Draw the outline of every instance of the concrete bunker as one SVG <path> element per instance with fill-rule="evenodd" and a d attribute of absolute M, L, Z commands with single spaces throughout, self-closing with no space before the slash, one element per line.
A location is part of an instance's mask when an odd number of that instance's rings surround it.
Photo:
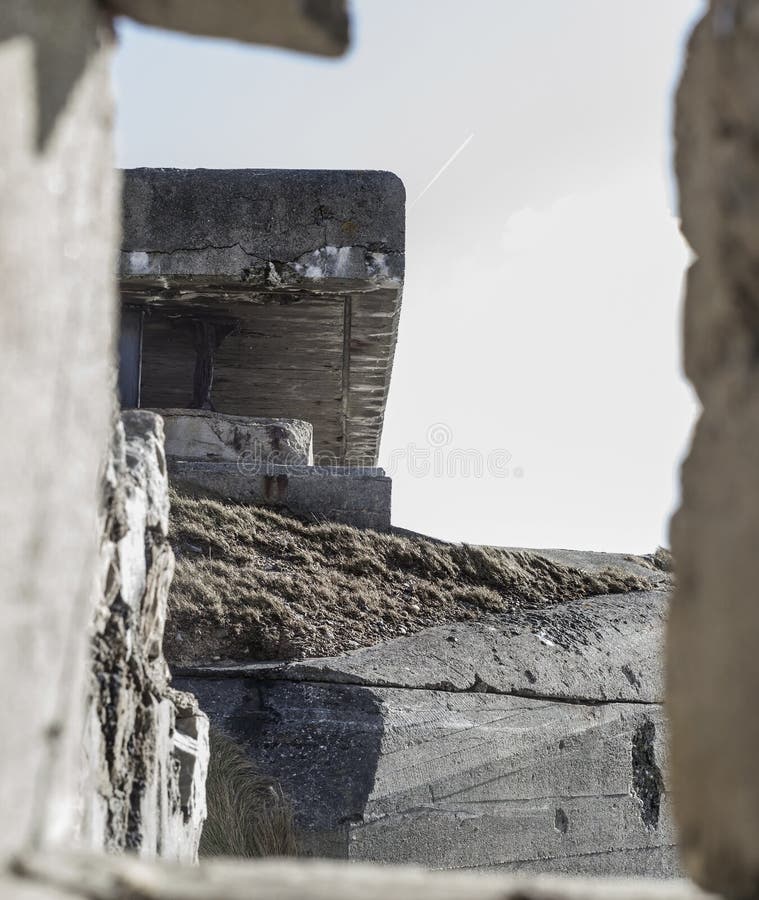
<path fill-rule="evenodd" d="M 382 529 L 390 525 L 390 482 L 376 465 L 398 327 L 404 268 L 404 188 L 397 177 L 388 172 L 328 171 L 138 169 L 124 172 L 124 231 L 120 271 L 121 317 L 119 384 L 122 406 L 159 410 L 166 421 L 168 463 L 175 478 L 246 500 L 284 506 L 296 513 Z"/>
<path fill-rule="evenodd" d="M 12 896 L 205 896 L 314 896 L 439 897 L 459 893 L 474 897 L 617 896 L 702 897 L 689 885 L 575 883 L 421 875 L 414 871 L 262 864 L 197 870 L 111 856 L 93 857 L 71 853 L 83 706 L 84 634 L 91 613 L 89 577 L 96 567 L 91 522 L 96 510 L 95 475 L 106 432 L 113 302 L 110 262 L 116 233 L 116 183 L 110 169 L 112 116 L 106 64 L 113 38 L 108 9 L 164 26 L 333 53 L 344 47 L 344 29 L 319 26 L 332 4 L 286 2 L 253 4 L 259 15 L 242 14 L 239 4 L 156 4 L 146 0 L 115 0 L 107 5 L 81 0 L 66 6 L 11 0 L 2 13 L 3 108 L 10 113 L 1 156 L 11 175 L 3 184 L 1 257 L 8 323 L 2 334 L 12 378 L 1 398 L 6 431 L 1 472 L 10 524 L 2 547 L 5 620 L 2 662 L 8 696 L 0 782 L 9 828 L 2 833 L 2 886 Z M 683 508 L 674 532 L 679 575 L 668 656 L 677 806 L 687 869 L 703 886 L 736 898 L 757 896 L 756 686 L 759 676 L 755 647 L 757 570 L 756 381 L 755 251 L 757 158 L 756 154 L 757 0 L 712 0 L 693 40 L 678 112 L 680 192 L 686 232 L 699 258 L 690 276 L 686 335 L 687 367 L 704 403 L 704 414 L 686 472 Z M 75 266 L 69 253 L 74 239 L 89 250 Z M 28 43 L 37 54 L 37 72 L 29 63 Z M 67 347 L 66 367 L 60 367 L 61 347 Z M 77 409 L 77 416 L 61 416 L 61 408 Z"/>

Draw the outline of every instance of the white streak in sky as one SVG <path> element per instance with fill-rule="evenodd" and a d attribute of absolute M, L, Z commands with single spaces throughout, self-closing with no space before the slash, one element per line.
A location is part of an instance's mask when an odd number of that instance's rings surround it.
<path fill-rule="evenodd" d="M 459 147 L 450 157 L 411 204 L 408 208 L 412 209 L 449 167 L 471 141 L 475 135 L 472 132 Z"/>

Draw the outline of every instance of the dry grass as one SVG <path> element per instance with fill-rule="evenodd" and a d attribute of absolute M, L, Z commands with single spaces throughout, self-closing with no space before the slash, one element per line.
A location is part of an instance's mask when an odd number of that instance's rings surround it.
<path fill-rule="evenodd" d="M 277 781 L 258 772 L 240 746 L 217 730 L 211 729 L 211 751 L 206 788 L 208 815 L 201 837 L 200 857 L 226 856 L 243 857 L 290 856 L 297 854 L 292 810 Z"/>
<path fill-rule="evenodd" d="M 164 645 L 168 659 L 179 664 L 212 659 L 269 660 L 332 655 L 447 622 L 472 620 L 513 608 L 538 607 L 593 595 L 630 592 L 651 587 L 645 579 L 612 569 L 593 575 L 548 560 L 534 553 L 446 543 L 426 539 L 365 531 L 337 524 L 311 524 L 264 509 L 172 490 L 171 539 L 177 558 Z"/>

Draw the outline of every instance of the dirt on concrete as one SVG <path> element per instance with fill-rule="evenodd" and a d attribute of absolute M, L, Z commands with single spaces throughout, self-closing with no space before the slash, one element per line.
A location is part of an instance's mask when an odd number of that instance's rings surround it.
<path fill-rule="evenodd" d="M 372 532 L 332 523 L 309 523 L 262 508 L 201 496 L 194 491 L 173 489 L 171 496 L 170 539 L 177 558 L 164 642 L 167 659 L 178 664 L 217 660 L 280 660 L 333 655 L 450 622 L 472 621 L 507 611 L 541 608 L 595 595 L 619 594 L 650 589 L 650 580 L 616 567 L 589 572 L 550 560 L 536 552 L 447 543 L 424 538 Z"/>

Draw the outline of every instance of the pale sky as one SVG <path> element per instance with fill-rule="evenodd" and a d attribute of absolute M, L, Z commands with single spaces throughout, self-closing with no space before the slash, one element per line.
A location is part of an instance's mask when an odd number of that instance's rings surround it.
<path fill-rule="evenodd" d="M 353 46 L 346 58 L 334 61 L 121 25 L 116 69 L 120 166 L 328 168 L 389 169 L 403 178 L 408 194 L 406 276 L 400 332 L 380 460 L 393 473 L 393 523 L 447 539 L 504 545 L 650 552 L 667 540 L 667 520 L 677 498 L 677 471 L 698 406 L 680 374 L 681 282 L 689 254 L 677 228 L 669 133 L 673 91 L 689 27 L 704 3 L 700 0 L 353 0 Z M 417 203 L 415 199 L 458 150 L 458 154 Z"/>

